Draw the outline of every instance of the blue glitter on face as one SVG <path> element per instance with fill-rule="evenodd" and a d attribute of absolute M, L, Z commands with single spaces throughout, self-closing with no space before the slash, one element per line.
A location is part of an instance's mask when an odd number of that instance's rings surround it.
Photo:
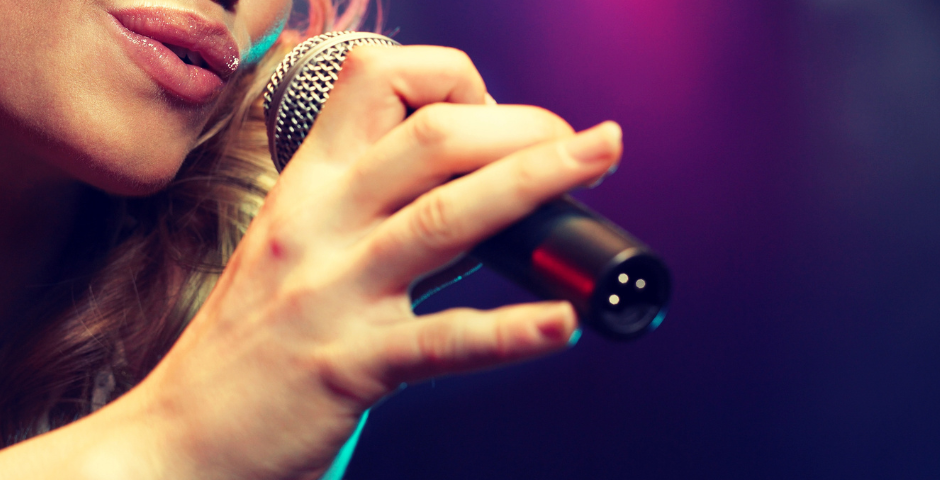
<path fill-rule="evenodd" d="M 259 62 L 275 43 L 278 39 L 286 26 L 287 18 L 285 17 L 275 27 L 270 30 L 255 44 L 254 44 L 244 56 L 243 62 L 247 65 L 250 65 Z"/>

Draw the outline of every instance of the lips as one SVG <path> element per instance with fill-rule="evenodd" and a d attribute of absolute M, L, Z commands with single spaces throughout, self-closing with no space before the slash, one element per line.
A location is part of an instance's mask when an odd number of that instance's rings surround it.
<path fill-rule="evenodd" d="M 227 28 L 221 23 L 208 20 L 194 13 L 166 8 L 149 7 L 129 9 L 111 12 L 115 20 L 115 27 L 129 56 L 165 90 L 186 102 L 198 104 L 208 103 L 218 96 L 227 78 L 234 74 L 238 67 L 240 59 L 237 45 Z"/>

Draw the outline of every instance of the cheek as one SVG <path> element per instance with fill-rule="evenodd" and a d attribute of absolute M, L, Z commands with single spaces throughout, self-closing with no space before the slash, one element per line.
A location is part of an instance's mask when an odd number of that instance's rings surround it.
<path fill-rule="evenodd" d="M 249 42 L 249 47 L 242 55 L 243 62 L 250 64 L 257 62 L 271 47 L 279 37 L 285 26 L 293 5 L 290 0 L 243 0 L 239 15 L 244 21 L 241 29 Z"/>

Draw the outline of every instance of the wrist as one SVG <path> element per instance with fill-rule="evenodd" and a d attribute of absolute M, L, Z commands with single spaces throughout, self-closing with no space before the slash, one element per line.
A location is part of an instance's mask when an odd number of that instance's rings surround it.
<path fill-rule="evenodd" d="M 127 406 L 116 403 L 66 426 L 22 442 L 0 451 L 0 471 L 4 480 L 64 479 L 91 480 L 152 480 L 172 478 L 182 480 L 188 480 L 196 477 L 175 475 L 166 468 L 170 463 L 168 453 L 156 442 L 151 430 L 139 416 L 128 415 Z"/>
<path fill-rule="evenodd" d="M 149 416 L 131 397 L 118 400 L 92 415 L 66 428 L 75 428 L 68 434 L 79 442 L 74 445 L 77 478 L 84 480 L 123 480 L 131 478 L 138 480 L 160 480 L 172 478 L 179 480 L 195 479 L 179 460 L 179 454 L 167 445 L 159 420 Z"/>

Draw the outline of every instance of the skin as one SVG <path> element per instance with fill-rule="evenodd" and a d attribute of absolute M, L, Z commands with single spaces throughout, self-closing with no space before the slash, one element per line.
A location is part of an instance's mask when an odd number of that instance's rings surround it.
<path fill-rule="evenodd" d="M 73 226 L 70 220 L 83 183 L 114 193 L 139 196 L 157 191 L 173 178 L 215 105 L 189 105 L 172 99 L 130 59 L 108 31 L 111 10 L 144 5 L 160 5 L 197 13 L 228 26 L 244 56 L 290 13 L 291 0 L 244 0 L 231 5 L 205 0 L 167 0 L 155 3 L 138 0 L 39 1 L 0 0 L 0 88 L 0 164 L 6 173 L 0 177 L 0 259 L 0 321 L 23 305 L 23 285 L 42 283 L 44 269 L 63 244 Z"/>
<path fill-rule="evenodd" d="M 351 53 L 322 116 L 268 198 L 207 301 L 165 359 L 138 387 L 86 419 L 0 452 L 0 470 L 9 479 L 46 478 L 313 479 L 322 474 L 357 423 L 362 412 L 403 383 L 519 361 L 563 349 L 577 322 L 568 303 L 546 302 L 510 306 L 491 311 L 457 309 L 416 318 L 410 310 L 409 285 L 458 258 L 473 245 L 529 213 L 542 202 L 578 186 L 592 183 L 618 161 L 622 149 L 619 126 L 609 122 L 577 134 L 561 118 L 536 107 L 495 105 L 487 101 L 485 85 L 470 60 L 461 52 L 439 47 L 358 48 Z M 110 84 L 124 102 L 94 103 L 79 79 L 58 87 L 48 70 L 33 71 L 35 85 L 68 104 L 53 104 L 63 118 L 40 114 L 7 93 L 31 86 L 4 84 L 2 101 L 7 122 L 47 132 L 59 142 L 55 148 L 39 148 L 35 142 L 6 138 L 23 156 L 4 158 L 5 164 L 41 159 L 44 166 L 34 183 L 60 189 L 77 180 L 124 194 L 145 194 L 172 178 L 205 113 L 168 104 L 134 71 L 96 73 L 81 58 L 69 67 Z M 152 158 L 131 127 L 108 141 L 103 132 L 123 120 L 158 129 L 147 141 L 181 156 Z M 231 21 L 233 31 L 254 32 L 238 19 L 250 2 L 236 3 L 231 11 L 213 2 L 193 2 L 186 5 Z M 61 0 L 61 22 L 73 22 L 101 5 Z M 81 20 L 70 34 L 95 36 L 93 21 Z M 83 115 L 101 109 L 98 121 L 79 123 Z M 6 8 L 29 9 L 11 0 L 0 0 Z M 259 35 L 273 27 L 278 18 L 258 28 Z M 88 47 L 89 63 L 102 53 Z M 418 110 L 405 119 L 408 107 Z M 88 155 L 67 156 L 74 150 Z"/>

